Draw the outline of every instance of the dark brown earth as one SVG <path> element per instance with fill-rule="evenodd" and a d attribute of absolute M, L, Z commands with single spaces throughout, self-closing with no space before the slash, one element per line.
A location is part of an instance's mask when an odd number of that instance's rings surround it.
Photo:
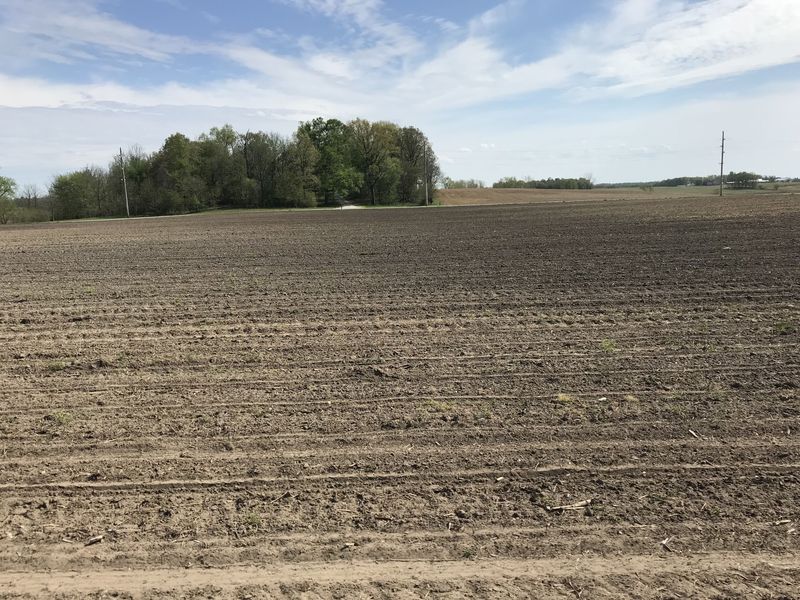
<path fill-rule="evenodd" d="M 7 227 L 0 229 L 0 598 L 248 598 L 799 598 L 800 414 L 800 195 L 721 198 L 616 200 L 513 206 L 388 210 L 225 213 L 184 217 Z M 589 504 L 575 510 L 547 510 L 580 502 Z"/>

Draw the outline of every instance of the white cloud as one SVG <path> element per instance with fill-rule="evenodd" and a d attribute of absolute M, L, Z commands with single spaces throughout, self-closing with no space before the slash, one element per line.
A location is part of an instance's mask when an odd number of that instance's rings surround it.
<path fill-rule="evenodd" d="M 474 20 L 468 37 L 425 62 L 398 84 L 399 89 L 428 91 L 426 106 L 433 108 L 472 105 L 545 90 L 570 90 L 576 99 L 609 95 L 634 96 L 658 92 L 793 62 L 800 60 L 800 3 L 796 0 L 709 0 L 705 2 L 642 0 L 627 0 L 617 4 L 608 21 L 585 26 L 566 38 L 564 45 L 549 56 L 530 63 L 512 64 L 486 30 L 502 21 L 517 6 L 516 2 L 503 3 Z"/>
<path fill-rule="evenodd" d="M 524 3 L 523 0 L 505 0 L 470 20 L 469 27 L 472 34 L 482 35 L 487 31 L 505 23 L 518 13 L 518 11 Z"/>
<path fill-rule="evenodd" d="M 29 78 L 11 78 L 0 74 L 0 106 L 15 108 L 38 107 L 68 110 L 72 108 L 107 110 L 111 105 L 133 111 L 138 108 L 194 106 L 199 107 L 249 109 L 253 110 L 267 108 L 277 112 L 291 106 L 292 114 L 302 114 L 308 119 L 323 114 L 334 114 L 338 105 L 320 98 L 293 95 L 242 79 L 223 80 L 199 86 L 190 86 L 171 83 L 159 86 L 136 89 L 121 85 L 104 83 L 80 85 L 68 84 L 54 84 L 41 80 Z M 11 92 L 6 96 L 5 90 Z"/>
<path fill-rule="evenodd" d="M 183 37 L 159 34 L 128 24 L 100 11 L 91 0 L 0 0 L 0 23 L 3 33 L 0 43 L 0 51 L 14 62 L 24 64 L 37 59 L 59 62 L 72 62 L 97 59 L 99 52 L 113 55 L 134 56 L 154 61 L 167 61 L 172 54 L 203 51 L 205 46 Z"/>
<path fill-rule="evenodd" d="M 592 61 L 591 74 L 610 85 L 598 84 L 599 91 L 633 94 L 655 92 L 797 61 L 800 57 L 800 3 L 793 0 L 713 0 L 708 2 L 667 4 L 660 11 L 653 0 L 637 0 L 623 5 L 627 10 L 621 10 L 616 19 L 627 24 L 632 20 L 646 27 L 638 38 L 620 46 L 611 46 Z M 638 18 L 630 19 L 630 7 L 650 6 L 650 11 L 634 11 Z M 643 17 L 650 14 L 649 22 Z"/>
<path fill-rule="evenodd" d="M 427 15 L 418 18 L 425 23 L 432 23 L 438 26 L 443 32 L 448 33 L 452 33 L 460 30 L 460 27 L 454 22 L 444 18 Z"/>
<path fill-rule="evenodd" d="M 402 62 L 422 51 L 424 47 L 414 34 L 399 23 L 385 19 L 382 14 L 383 4 L 382 0 L 282 0 L 286 3 L 304 10 L 320 13 L 341 23 L 357 34 L 352 37 L 352 47 L 347 50 L 349 58 L 338 58 L 338 62 L 348 62 L 359 66 L 362 70 L 383 69 L 390 67 L 398 61 Z M 334 49 L 327 49 L 328 55 L 333 55 Z"/>

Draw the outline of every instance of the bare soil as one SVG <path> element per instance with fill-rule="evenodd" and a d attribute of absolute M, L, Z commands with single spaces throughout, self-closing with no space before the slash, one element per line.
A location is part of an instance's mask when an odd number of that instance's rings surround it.
<path fill-rule="evenodd" d="M 629 200 L 648 201 L 660 203 L 666 200 L 693 198 L 704 200 L 717 196 L 720 188 L 712 186 L 692 186 L 688 187 L 656 187 L 648 190 L 636 187 L 612 188 L 594 188 L 590 190 L 525 189 L 505 188 L 460 189 L 440 190 L 436 191 L 436 202 L 443 205 L 454 206 L 512 204 L 583 202 L 591 200 L 608 201 Z M 800 194 L 800 186 L 793 184 L 781 184 L 776 192 L 767 186 L 762 190 L 725 190 L 725 196 L 736 201 L 743 198 L 760 198 L 779 195 Z"/>
<path fill-rule="evenodd" d="M 225 213 L 169 218 L 14 226 L 0 229 L 0 598 L 798 598 L 799 594 L 800 418 L 800 206 L 797 195 L 739 196 L 722 199 L 611 199 L 534 205 L 390 210 Z"/>

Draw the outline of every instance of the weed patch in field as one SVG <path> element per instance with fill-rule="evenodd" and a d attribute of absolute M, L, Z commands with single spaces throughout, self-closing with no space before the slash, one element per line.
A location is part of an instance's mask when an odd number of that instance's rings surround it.
<path fill-rule="evenodd" d="M 244 519 L 244 523 L 247 527 L 257 529 L 262 525 L 262 519 L 261 515 L 255 512 L 250 512 L 245 515 Z"/>
<path fill-rule="evenodd" d="M 613 353 L 617 351 L 617 345 L 615 341 L 611 339 L 603 339 L 600 343 L 600 349 L 607 353 Z"/>
<path fill-rule="evenodd" d="M 71 414 L 64 411 L 57 411 L 52 413 L 51 413 L 44 416 L 44 420 L 52 424 L 59 426 L 65 426 L 72 422 L 74 418 Z"/>
<path fill-rule="evenodd" d="M 436 400 L 430 399 L 432 400 L 428 400 L 426 404 L 431 412 L 437 412 L 441 413 L 450 412 L 454 409 L 454 404 L 444 401 Z"/>

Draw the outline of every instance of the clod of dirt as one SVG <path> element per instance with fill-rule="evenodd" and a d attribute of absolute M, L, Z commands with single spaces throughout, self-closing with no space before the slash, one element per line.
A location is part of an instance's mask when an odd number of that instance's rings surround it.
<path fill-rule="evenodd" d="M 397 379 L 398 376 L 383 368 L 377 367 L 373 367 L 368 369 L 363 367 L 359 367 L 353 370 L 353 376 L 364 378 L 378 378 Z"/>
<path fill-rule="evenodd" d="M 112 364 L 110 360 L 104 358 L 100 358 L 95 361 L 89 365 L 89 368 L 95 370 L 93 369 L 106 368 L 112 366 Z"/>
<path fill-rule="evenodd" d="M 20 324 L 25 325 L 27 325 L 32 323 L 32 320 L 28 318 L 23 318 L 20 320 Z"/>
<path fill-rule="evenodd" d="M 397 376 L 392 374 L 386 370 L 378 367 L 374 367 L 373 370 L 374 375 L 385 378 L 397 378 Z"/>

